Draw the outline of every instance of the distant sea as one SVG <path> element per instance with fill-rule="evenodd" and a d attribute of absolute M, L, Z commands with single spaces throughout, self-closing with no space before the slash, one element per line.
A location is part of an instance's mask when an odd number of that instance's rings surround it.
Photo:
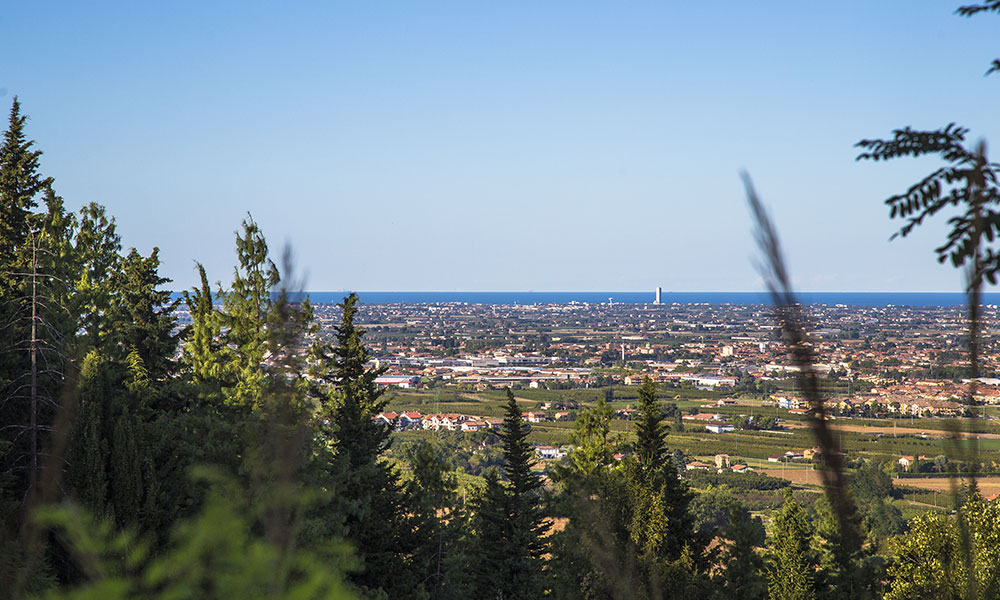
<path fill-rule="evenodd" d="M 564 304 L 573 302 L 607 304 L 611 298 L 614 303 L 639 304 L 653 303 L 655 296 L 652 291 L 636 292 L 405 292 L 363 292 L 357 292 L 362 303 L 375 304 L 410 303 L 457 303 L 501 305 Z M 803 292 L 798 295 L 800 301 L 807 304 L 829 305 L 880 306 L 898 305 L 909 306 L 953 306 L 966 304 L 966 297 L 960 292 Z M 664 292 L 661 297 L 664 304 L 728 304 L 741 305 L 770 304 L 769 294 L 762 292 Z M 347 292 L 309 292 L 313 303 L 336 303 L 342 301 Z M 1000 293 L 983 293 L 982 304 L 1000 304 Z"/>

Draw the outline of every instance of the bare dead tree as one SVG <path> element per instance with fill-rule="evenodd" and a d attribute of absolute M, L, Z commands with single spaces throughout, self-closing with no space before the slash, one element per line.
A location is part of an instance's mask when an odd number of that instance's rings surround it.
<path fill-rule="evenodd" d="M 51 322 L 50 315 L 67 310 L 48 294 L 48 284 L 53 281 L 64 282 L 56 276 L 45 273 L 40 269 L 39 255 L 49 251 L 39 247 L 36 236 L 32 233 L 30 270 L 7 272 L 7 276 L 24 281 L 25 293 L 14 299 L 20 306 L 4 328 L 15 331 L 24 330 L 24 334 L 15 334 L 15 340 L 10 347 L 3 349 L 4 353 L 27 354 L 28 369 L 12 378 L 0 399 L 0 405 L 26 403 L 26 422 L 4 424 L 0 430 L 14 431 L 11 440 L 16 449 L 24 436 L 28 437 L 25 450 L 13 450 L 10 468 L 14 471 L 27 470 L 28 486 L 26 492 L 27 497 L 35 493 L 44 461 L 40 434 L 51 432 L 52 428 L 40 416 L 44 410 L 56 411 L 58 403 L 54 395 L 65 376 L 65 335 Z"/>

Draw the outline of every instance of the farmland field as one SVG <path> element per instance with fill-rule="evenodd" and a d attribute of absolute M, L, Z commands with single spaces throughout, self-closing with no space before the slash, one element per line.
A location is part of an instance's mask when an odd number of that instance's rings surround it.
<path fill-rule="evenodd" d="M 952 484 L 951 478 L 943 477 L 927 478 L 897 478 L 893 480 L 894 485 L 901 486 L 906 486 L 918 488 L 936 492 L 950 492 Z M 1000 492 L 1000 476 L 977 477 L 976 481 L 981 493 L 986 497 L 992 497 Z"/>

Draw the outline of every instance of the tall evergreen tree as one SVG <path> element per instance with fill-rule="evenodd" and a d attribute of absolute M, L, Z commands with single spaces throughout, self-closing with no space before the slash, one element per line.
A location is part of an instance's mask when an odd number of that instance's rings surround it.
<path fill-rule="evenodd" d="M 763 545 L 765 539 L 764 528 L 760 517 L 752 517 L 746 509 L 741 506 L 733 506 L 730 510 L 729 521 L 724 530 L 724 536 L 727 542 L 721 554 L 720 562 L 724 567 L 723 579 L 725 591 L 729 597 L 744 600 L 762 600 L 767 597 L 767 582 L 765 576 L 765 565 L 762 557 L 755 548 Z"/>
<path fill-rule="evenodd" d="M 413 550 L 413 541 L 407 499 L 396 472 L 382 457 L 391 444 L 391 427 L 374 420 L 388 402 L 374 382 L 380 371 L 366 368 L 370 355 L 362 340 L 363 332 L 354 325 L 358 298 L 352 292 L 340 306 L 343 312 L 340 325 L 336 329 L 337 346 L 333 349 L 333 409 L 330 418 L 333 434 L 333 512 L 343 517 L 342 536 L 354 545 L 362 566 L 361 571 L 352 575 L 349 581 L 371 594 L 381 589 L 391 597 L 405 597 L 415 592 L 413 582 L 408 580 L 409 568 L 406 558 Z"/>
<path fill-rule="evenodd" d="M 75 324 L 62 313 L 59 303 L 67 294 L 61 282 L 59 252 L 65 250 L 65 242 L 72 230 L 72 220 L 67 217 L 51 188 L 52 181 L 39 173 L 40 151 L 34 149 L 24 130 L 27 117 L 21 114 L 19 101 L 15 97 L 0 152 L 0 424 L 0 467 L 10 478 L 7 488 L 12 497 L 23 501 L 38 476 L 42 465 L 41 450 L 56 407 L 63 375 L 66 339 L 75 331 Z M 46 199 L 46 212 L 35 213 L 41 195 Z"/>
<path fill-rule="evenodd" d="M 107 215 L 105 208 L 95 203 L 90 203 L 79 210 L 79 227 L 74 239 L 74 248 L 77 265 L 75 298 L 70 308 L 80 315 L 83 338 L 80 342 L 85 349 L 96 348 L 106 351 L 111 350 L 115 335 L 114 325 L 110 317 L 113 301 L 114 276 L 119 272 L 121 243 L 114 218 Z"/>
<path fill-rule="evenodd" d="M 784 503 L 774 518 L 774 525 L 770 539 L 770 549 L 771 557 L 768 573 L 768 592 L 771 600 L 812 600 L 817 597 L 815 585 L 815 562 L 812 556 L 811 542 L 813 537 L 813 531 L 805 510 L 794 498 L 790 490 L 786 494 Z"/>
<path fill-rule="evenodd" d="M 0 151 L 0 264 L 6 270 L 25 266 L 27 241 L 31 232 L 29 216 L 37 205 L 37 199 L 51 184 L 51 179 L 42 176 L 39 172 L 39 158 L 43 152 L 33 149 L 34 142 L 27 139 L 24 129 L 28 117 L 22 114 L 19 100 L 15 95 L 10 112 L 8 124 Z M 9 273 L 2 273 L 0 279 L 10 285 L 12 280 Z"/>
<path fill-rule="evenodd" d="M 679 480 L 675 466 L 667 451 L 665 437 L 667 429 L 662 420 L 662 410 L 656 396 L 656 385 L 648 376 L 640 387 L 636 431 L 637 441 L 634 461 L 627 463 L 625 472 L 631 512 L 628 527 L 632 539 L 642 554 L 650 558 L 673 560 L 679 557 L 685 544 L 694 541 L 693 520 L 688 510 L 691 494 L 684 483 Z"/>
<path fill-rule="evenodd" d="M 420 584 L 431 598 L 455 597 L 462 573 L 455 573 L 454 564 L 463 559 L 460 555 L 459 541 L 465 521 L 464 515 L 457 504 L 457 492 L 458 481 L 451 462 L 435 443 L 422 442 L 409 447 L 405 455 L 413 476 L 409 486 L 410 505 L 416 522 L 416 534 L 421 541 L 413 555 L 414 571 Z"/>
<path fill-rule="evenodd" d="M 663 418 L 662 411 L 656 395 L 656 385 L 649 377 L 645 377 L 638 393 L 639 398 L 637 410 L 638 414 L 636 429 L 637 440 L 635 454 L 642 476 L 649 477 L 667 461 L 665 437 L 668 429 L 662 422 Z"/>
<path fill-rule="evenodd" d="M 183 332 L 185 342 L 182 348 L 183 360 L 195 383 L 201 385 L 218 384 L 222 373 L 223 357 L 221 339 L 221 318 L 214 306 L 214 299 L 204 266 L 198 262 L 197 267 L 199 275 L 200 285 L 192 290 L 184 292 L 184 297 L 192 322 Z"/>
<path fill-rule="evenodd" d="M 237 233 L 236 242 L 238 265 L 234 270 L 234 278 L 230 287 L 223 295 L 225 335 L 225 341 L 233 350 L 233 354 L 227 365 L 230 374 L 234 379 L 232 386 L 226 389 L 227 398 L 234 404 L 254 408 L 260 403 L 266 381 L 264 359 L 267 352 L 267 322 L 272 303 L 271 292 L 280 281 L 277 267 L 270 258 L 267 243 L 256 222 L 249 216 L 242 222 L 242 234 Z"/>
<path fill-rule="evenodd" d="M 143 257 L 133 247 L 121 263 L 121 269 L 114 275 L 115 303 L 112 317 L 115 332 L 122 350 L 127 354 L 135 352 L 149 376 L 155 380 L 160 380 L 175 368 L 172 361 L 178 342 L 175 332 L 176 318 L 174 311 L 180 300 L 171 301 L 169 291 L 158 288 L 171 280 L 159 275 L 158 248 L 154 248 L 149 257 Z"/>
<path fill-rule="evenodd" d="M 495 474 L 489 476 L 482 496 L 477 503 L 476 530 L 477 589 L 479 597 L 500 598 L 540 598 L 545 588 L 542 569 L 542 556 L 546 548 L 544 536 L 548 529 L 541 506 L 539 494 L 541 480 L 532 471 L 534 461 L 534 450 L 527 440 L 529 426 L 523 420 L 512 391 L 508 387 L 506 412 L 500 435 L 503 448 L 505 482 L 501 482 Z"/>

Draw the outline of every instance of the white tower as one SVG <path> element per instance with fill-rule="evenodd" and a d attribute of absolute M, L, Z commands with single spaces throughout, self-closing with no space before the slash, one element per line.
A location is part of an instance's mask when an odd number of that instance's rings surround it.
<path fill-rule="evenodd" d="M 662 287 L 658 286 L 655 291 L 655 300 L 654 304 L 659 305 L 662 303 Z"/>

